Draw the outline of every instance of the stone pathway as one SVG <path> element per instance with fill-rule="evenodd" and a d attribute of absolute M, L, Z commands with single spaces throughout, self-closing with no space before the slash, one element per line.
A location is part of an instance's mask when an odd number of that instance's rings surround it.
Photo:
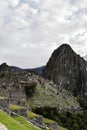
<path fill-rule="evenodd" d="M 0 130 L 8 130 L 4 125 L 0 123 Z"/>

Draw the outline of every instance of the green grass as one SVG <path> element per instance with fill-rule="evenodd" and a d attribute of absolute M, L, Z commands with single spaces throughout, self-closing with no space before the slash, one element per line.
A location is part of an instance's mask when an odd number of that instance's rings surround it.
<path fill-rule="evenodd" d="M 31 126 L 33 125 L 29 126 L 28 122 L 26 122 L 26 120 L 21 116 L 14 116 L 13 118 L 25 126 L 30 130 L 36 130 L 38 129 Z M 44 123 L 48 124 L 52 123 L 56 123 L 54 121 L 46 118 L 44 118 Z M 64 127 L 59 127 L 59 130 L 68 130 L 63 128 Z M 50 128 L 49 128 L 49 130 L 54 130 Z M 44 129 L 41 130 L 48 130 L 44 128 Z M 34 114 L 34 113 L 33 112 L 33 114 Z"/>
<path fill-rule="evenodd" d="M 60 126 L 58 126 L 58 130 L 69 130 Z"/>
<path fill-rule="evenodd" d="M 27 113 L 28 118 L 32 119 L 38 117 L 39 115 L 34 113 L 30 111 L 28 112 Z"/>
<path fill-rule="evenodd" d="M 57 123 L 52 120 L 45 118 L 43 118 L 43 122 L 44 124 L 48 124 Z"/>
<path fill-rule="evenodd" d="M 8 129 L 9 130 L 39 130 L 33 126 L 35 125 L 29 124 L 31 123 L 27 124 L 29 123 L 22 117 L 15 117 L 13 118 L 8 115 L 1 110 L 0 111 L 0 122 L 5 125 Z"/>
<path fill-rule="evenodd" d="M 57 123 L 55 121 L 45 118 L 43 120 L 44 124 L 48 124 Z M 58 125 L 58 130 L 67 130 L 67 129 L 62 127 Z M 51 130 L 50 128 L 49 130 Z"/>
<path fill-rule="evenodd" d="M 38 129 L 28 122 L 27 122 L 25 118 L 21 116 L 14 116 L 13 118 L 19 122 L 20 124 L 24 125 L 27 129 L 28 130 L 38 130 Z"/>
<path fill-rule="evenodd" d="M 8 129 L 9 130 L 38 130 L 38 128 L 28 122 L 25 118 L 21 116 L 17 116 L 11 117 L 7 114 L 1 110 L 0 111 L 0 122 L 5 125 Z M 44 118 L 44 123 L 48 124 L 51 123 L 56 123 L 52 120 L 51 120 Z M 58 130 L 68 130 L 64 128 L 59 126 Z M 30 115 L 34 115 L 35 114 L 31 112 L 32 114 Z M 37 115 L 36 113 L 35 115 Z M 44 130 L 46 130 L 45 128 Z"/>
<path fill-rule="evenodd" d="M 44 124 L 48 124 L 57 123 L 55 121 L 45 118 L 43 120 Z M 58 125 L 58 130 L 69 130 L 67 129 L 62 127 Z"/>
<path fill-rule="evenodd" d="M 24 108 L 21 106 L 16 105 L 12 104 L 10 104 L 10 109 L 13 110 L 19 110 Z"/>

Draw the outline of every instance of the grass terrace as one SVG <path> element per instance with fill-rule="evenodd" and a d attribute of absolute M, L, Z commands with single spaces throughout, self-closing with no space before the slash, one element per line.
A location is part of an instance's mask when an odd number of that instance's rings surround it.
<path fill-rule="evenodd" d="M 11 117 L 1 110 L 0 111 L 0 122 L 8 128 L 8 130 L 38 130 L 38 128 L 30 123 L 29 122 L 28 123 L 26 119 L 20 116 L 17 116 L 13 118 L 14 117 Z"/>
<path fill-rule="evenodd" d="M 46 118 L 43 118 L 43 123 L 46 124 L 51 124 L 56 123 L 54 121 Z"/>
<path fill-rule="evenodd" d="M 34 113 L 30 111 L 28 112 L 27 113 L 28 118 L 32 119 L 38 117 L 39 115 Z"/>
<path fill-rule="evenodd" d="M 10 109 L 13 110 L 19 110 L 24 108 L 24 107 L 13 104 L 10 104 Z"/>

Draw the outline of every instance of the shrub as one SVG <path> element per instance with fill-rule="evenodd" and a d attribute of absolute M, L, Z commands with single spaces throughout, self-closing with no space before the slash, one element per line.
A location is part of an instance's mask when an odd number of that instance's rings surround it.
<path fill-rule="evenodd" d="M 25 92 L 27 97 L 33 97 L 33 96 L 35 92 L 36 88 L 36 84 L 37 85 L 34 81 L 31 85 L 27 86 L 24 87 Z"/>
<path fill-rule="evenodd" d="M 86 110 L 87 108 L 87 101 L 86 100 L 82 98 L 78 98 L 79 103 L 82 108 Z"/>
<path fill-rule="evenodd" d="M 37 114 L 41 114 L 45 117 L 53 120 L 57 122 L 58 122 L 58 124 L 70 130 L 87 130 L 87 110 L 86 110 L 79 112 L 75 113 L 69 112 L 62 112 L 64 111 L 60 112 L 56 109 L 58 108 L 53 107 L 55 108 L 47 107 L 42 107 L 44 108 L 40 107 L 42 108 L 38 108 L 34 109 L 36 108 L 33 109 L 35 113 L 36 111 Z"/>

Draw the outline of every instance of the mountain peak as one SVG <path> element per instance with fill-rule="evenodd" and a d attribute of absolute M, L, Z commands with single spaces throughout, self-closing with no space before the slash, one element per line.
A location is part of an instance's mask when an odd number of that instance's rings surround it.
<path fill-rule="evenodd" d="M 66 43 L 63 43 L 63 44 L 59 46 L 56 50 L 63 49 L 67 49 L 72 50 L 72 49 L 70 45 Z"/>
<path fill-rule="evenodd" d="M 58 86 L 58 87 L 62 89 L 62 88 L 72 91 L 73 94 L 77 96 L 77 95 L 81 95 L 81 96 L 85 95 L 86 85 L 86 64 L 83 58 L 82 58 L 74 52 L 74 50 L 69 46 L 71 45 L 66 44 L 62 44 L 60 47 L 55 50 L 54 51 L 47 64 L 44 70 L 44 76 L 49 79 L 54 81 Z"/>
<path fill-rule="evenodd" d="M 72 47 L 68 44 L 66 43 L 62 43 L 64 44 L 60 45 L 60 47 L 65 48 L 70 48 Z M 58 46 L 58 48 L 59 48 L 59 47 Z"/>
<path fill-rule="evenodd" d="M 75 53 L 69 44 L 63 43 L 65 44 L 63 44 L 55 50 L 54 49 L 53 55 L 57 56 L 60 55 L 61 52 L 63 55 L 70 53 L 74 53 L 75 55 Z"/>

